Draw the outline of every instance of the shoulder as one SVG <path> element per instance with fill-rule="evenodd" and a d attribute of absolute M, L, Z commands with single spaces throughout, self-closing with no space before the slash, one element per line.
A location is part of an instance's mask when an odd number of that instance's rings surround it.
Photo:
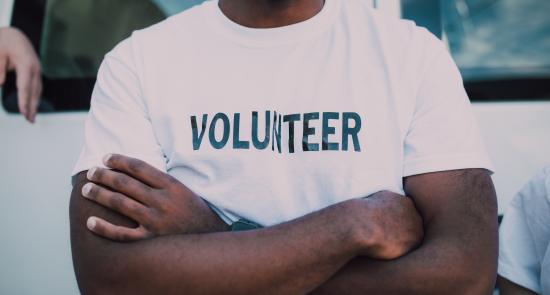
<path fill-rule="evenodd" d="M 426 72 L 434 58 L 446 51 L 446 47 L 443 42 L 425 28 L 417 25 L 414 21 L 403 19 L 397 16 L 381 10 L 373 8 L 369 1 L 357 0 L 342 1 L 342 17 L 347 20 L 349 28 L 362 36 L 368 36 L 369 42 L 375 43 L 380 55 L 380 57 L 394 77 L 399 77 L 408 84 L 413 85 L 417 85 L 420 81 L 420 77 Z M 414 88 L 410 92 L 415 92 Z"/>
<path fill-rule="evenodd" d="M 365 21 L 365 25 L 378 37 L 381 42 L 387 43 L 401 49 L 409 49 L 414 46 L 422 45 L 430 47 L 436 46 L 441 46 L 441 41 L 435 36 L 423 27 L 417 26 L 414 21 L 403 19 L 386 11 L 382 11 L 373 7 L 369 1 L 359 0 L 350 0 L 346 1 L 342 1 L 343 12 L 352 22 Z"/>

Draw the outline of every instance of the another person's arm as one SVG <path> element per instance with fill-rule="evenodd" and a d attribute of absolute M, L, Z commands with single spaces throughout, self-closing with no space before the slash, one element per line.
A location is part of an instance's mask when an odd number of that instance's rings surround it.
<path fill-rule="evenodd" d="M 325 281 L 350 260 L 360 254 L 389 258 L 400 256 L 419 243 L 422 222 L 409 199 L 390 193 L 380 193 L 368 200 L 355 200 L 342 203 L 277 226 L 245 232 L 225 232 L 198 234 L 193 233 L 219 229 L 201 216 L 189 217 L 182 221 L 191 223 L 197 218 L 203 220 L 204 229 L 200 225 L 185 229 L 186 225 L 174 226 L 172 222 L 181 222 L 185 214 L 165 211 L 178 206 L 174 203 L 182 194 L 186 195 L 183 206 L 193 203 L 196 211 L 206 212 L 186 193 L 176 193 L 184 185 L 174 182 L 154 183 L 167 176 L 145 164 L 123 164 L 123 156 L 111 157 L 111 168 L 131 174 L 131 178 L 113 170 L 97 169 L 89 178 L 103 186 L 94 185 L 86 194 L 86 199 L 81 194 L 82 186 L 88 181 L 83 173 L 77 176 L 71 200 L 71 234 L 73 257 L 77 278 L 82 292 L 86 294 L 168 294 L 185 292 L 189 294 L 303 294 L 311 291 Z M 85 227 L 91 215 L 96 222 L 91 229 L 96 233 L 124 240 L 151 238 L 131 243 L 122 243 L 102 238 Z M 123 226 L 136 226 L 131 220 L 95 204 L 97 203 L 131 217 L 141 223 L 135 230 L 109 226 L 108 221 Z M 153 187 L 167 187 L 171 193 L 161 194 L 149 187 L 137 188 L 147 182 Z M 154 212 L 163 216 L 155 219 Z M 391 239 L 388 232 L 395 234 Z M 172 234 L 179 230 L 182 234 Z M 127 197 L 119 192 L 126 192 Z"/>
<path fill-rule="evenodd" d="M 0 28 L 0 87 L 4 84 L 6 76 L 6 72 L 14 70 L 16 73 L 16 84 L 17 90 L 19 111 L 29 122 L 34 123 L 39 103 L 42 90 L 41 69 L 38 57 L 30 42 L 22 32 L 14 28 L 7 27 L 5 28 Z"/>
<path fill-rule="evenodd" d="M 405 181 L 405 190 L 413 199 L 424 221 L 425 237 L 422 245 L 416 250 L 398 259 L 391 261 L 378 261 L 365 258 L 356 258 L 313 294 L 490 294 L 495 285 L 498 247 L 497 230 L 497 211 L 495 191 L 488 172 L 484 170 L 469 169 L 467 170 L 433 173 L 408 177 Z"/>

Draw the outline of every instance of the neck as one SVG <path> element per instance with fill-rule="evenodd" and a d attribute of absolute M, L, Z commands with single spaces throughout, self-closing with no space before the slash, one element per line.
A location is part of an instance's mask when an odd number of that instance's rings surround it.
<path fill-rule="evenodd" d="M 324 0 L 219 0 L 219 6 L 222 11 L 228 18 L 237 23 L 244 26 L 254 28 L 272 28 L 290 25 L 310 19 L 323 9 Z"/>

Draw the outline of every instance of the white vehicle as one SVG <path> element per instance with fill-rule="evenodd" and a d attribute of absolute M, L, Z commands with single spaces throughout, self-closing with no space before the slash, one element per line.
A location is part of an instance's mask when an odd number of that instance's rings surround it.
<path fill-rule="evenodd" d="M 36 125 L 29 125 L 15 110 L 16 93 L 11 76 L 1 93 L 0 127 L 0 294 L 78 294 L 70 253 L 68 207 L 71 188 L 70 174 L 83 142 L 83 125 L 98 65 L 105 53 L 133 30 L 147 26 L 202 1 L 158 0 L 0 0 L 0 26 L 13 25 L 23 30 L 30 38 L 40 54 L 43 68 L 44 92 Z M 363 0 L 371 2 L 383 11 L 397 16 L 401 14 L 431 28 L 437 34 L 442 35 L 462 70 L 487 146 L 496 168 L 494 178 L 499 199 L 499 213 L 502 214 L 508 202 L 526 181 L 550 162 L 550 35 L 549 2 L 544 0 L 447 1 L 450 6 L 440 7 L 438 0 Z M 531 21 L 516 23 L 519 18 Z M 521 9 L 528 11 L 529 15 L 521 14 Z"/>

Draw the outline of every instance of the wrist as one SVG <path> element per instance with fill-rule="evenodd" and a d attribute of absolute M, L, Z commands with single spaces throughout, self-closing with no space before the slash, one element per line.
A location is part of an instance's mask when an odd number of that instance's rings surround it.
<path fill-rule="evenodd" d="M 208 226 L 206 232 L 212 233 L 214 232 L 218 232 L 229 231 L 231 227 L 231 226 L 224 221 L 212 207 L 208 206 L 208 210 L 205 212 L 209 212 L 208 213 L 206 217 Z"/>

